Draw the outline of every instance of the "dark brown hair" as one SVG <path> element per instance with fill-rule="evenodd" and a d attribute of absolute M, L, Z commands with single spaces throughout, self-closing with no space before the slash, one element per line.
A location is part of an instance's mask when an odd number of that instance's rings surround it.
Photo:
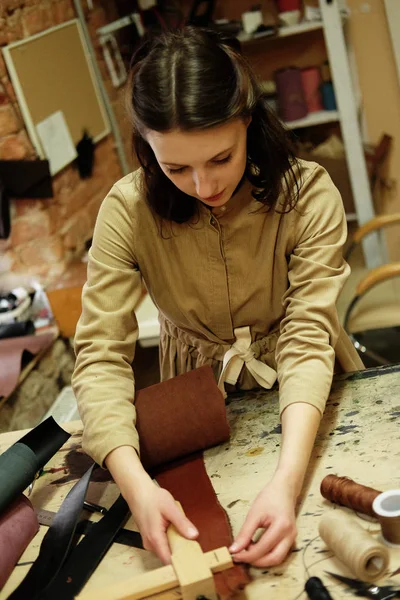
<path fill-rule="evenodd" d="M 254 197 L 269 209 L 274 208 L 281 211 L 288 211 L 295 207 L 299 194 L 299 185 L 296 175 L 296 159 L 288 134 L 278 119 L 270 110 L 262 89 L 249 65 L 241 53 L 239 41 L 223 36 L 214 31 L 191 27 L 186 27 L 145 41 L 133 56 L 130 75 L 129 100 L 133 125 L 133 147 L 144 173 L 144 183 L 148 203 L 159 216 L 170 221 L 181 223 L 191 220 L 198 212 L 198 201 L 179 190 L 162 171 L 150 146 L 145 139 L 146 130 L 166 132 L 176 129 L 184 130 L 204 129 L 222 124 L 234 118 L 252 117 L 247 133 L 247 163 L 245 175 L 255 188 Z"/>

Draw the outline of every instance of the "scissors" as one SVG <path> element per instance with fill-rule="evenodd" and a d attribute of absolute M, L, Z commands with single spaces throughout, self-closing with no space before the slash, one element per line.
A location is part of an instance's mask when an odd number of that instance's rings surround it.
<path fill-rule="evenodd" d="M 355 595 L 378 600 L 390 600 L 394 598 L 400 598 L 400 586 L 392 586 L 388 585 L 384 586 L 380 586 L 359 580 L 346 577 L 327 571 L 326 573 L 344 583 L 350 587 L 355 591 Z"/>

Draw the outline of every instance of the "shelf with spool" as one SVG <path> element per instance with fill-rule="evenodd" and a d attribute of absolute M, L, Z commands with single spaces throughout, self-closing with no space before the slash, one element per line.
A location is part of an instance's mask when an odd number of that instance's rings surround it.
<path fill-rule="evenodd" d="M 304 23 L 298 26 L 282 28 L 274 35 L 240 36 L 245 46 L 249 44 L 264 43 L 268 40 L 277 40 L 284 35 L 286 37 L 311 30 L 308 25 L 313 29 L 322 29 L 324 36 L 324 40 L 331 71 L 339 112 L 333 111 L 312 114 L 301 120 L 287 124 L 291 129 L 338 121 L 340 125 L 346 152 L 346 157 L 355 206 L 355 214 L 347 215 L 347 220 L 356 220 L 361 224 L 373 218 L 375 213 L 370 184 L 365 160 L 359 116 L 358 97 L 355 97 L 353 89 L 357 89 L 357 79 L 355 70 L 351 69 L 343 27 L 346 17 L 341 11 L 339 0 L 319 0 L 318 4 L 321 12 L 322 22 Z M 377 235 L 372 234 L 363 243 L 364 257 L 369 269 L 384 262 L 384 249 Z M 303 36 L 304 38 L 307 44 L 307 36 Z"/>
<path fill-rule="evenodd" d="M 323 124 L 336 122 L 340 121 L 339 111 L 333 111 L 323 110 L 321 111 L 313 112 L 309 113 L 306 117 L 293 121 L 285 122 L 285 126 L 289 129 L 296 129 L 319 125 Z"/>
<path fill-rule="evenodd" d="M 252 34 L 247 34 L 244 32 L 239 33 L 237 37 L 240 42 L 246 44 L 254 41 L 287 37 L 312 31 L 322 29 L 323 25 L 322 21 L 312 21 L 308 22 L 304 22 L 291 26 L 280 27 L 276 33 L 267 32 L 263 32 Z"/>

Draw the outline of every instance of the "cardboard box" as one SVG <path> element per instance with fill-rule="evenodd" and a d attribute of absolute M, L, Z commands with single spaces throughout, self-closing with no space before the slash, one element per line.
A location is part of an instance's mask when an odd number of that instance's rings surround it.
<path fill-rule="evenodd" d="M 317 152 L 307 152 L 303 150 L 297 153 L 298 157 L 304 160 L 316 162 L 326 169 L 331 177 L 333 182 L 341 194 L 346 214 L 356 213 L 349 175 L 347 164 L 345 156 L 330 157 L 324 156 L 318 156 Z"/>

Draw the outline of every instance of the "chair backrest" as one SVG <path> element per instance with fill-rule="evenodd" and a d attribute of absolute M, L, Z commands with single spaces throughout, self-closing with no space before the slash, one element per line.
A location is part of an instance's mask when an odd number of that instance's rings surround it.
<path fill-rule="evenodd" d="M 81 294 L 82 296 L 82 286 L 76 287 L 62 288 L 51 290 L 46 292 L 53 314 L 58 326 L 60 333 L 64 337 L 74 337 L 77 323 L 79 319 L 82 309 Z"/>

